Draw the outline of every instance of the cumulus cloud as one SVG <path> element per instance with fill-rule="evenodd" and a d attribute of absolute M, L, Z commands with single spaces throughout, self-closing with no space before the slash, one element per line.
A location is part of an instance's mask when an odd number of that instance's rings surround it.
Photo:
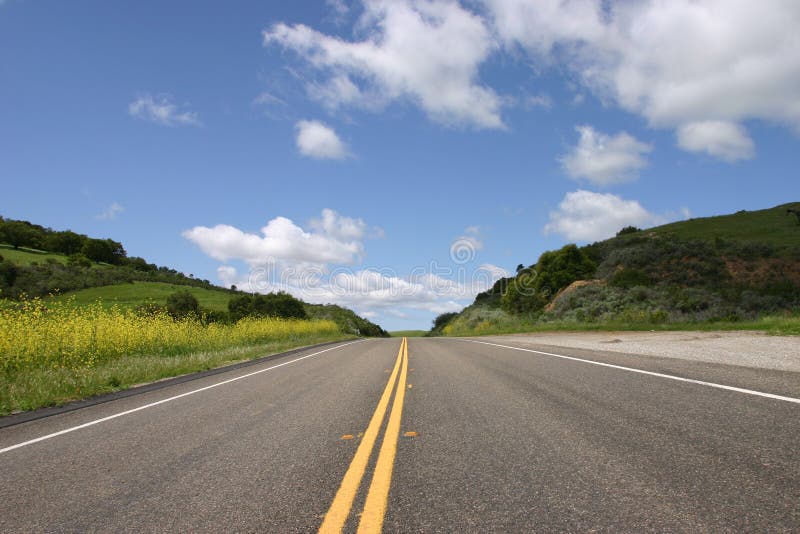
<path fill-rule="evenodd" d="M 386 0 L 363 0 L 363 14 L 356 25 L 366 37 L 362 40 L 350 41 L 321 33 L 304 25 L 277 24 L 263 32 L 265 46 L 277 44 L 300 55 L 308 65 L 328 81 L 310 83 L 310 93 L 331 108 L 347 105 L 377 107 L 394 101 L 407 100 L 419 105 L 433 120 L 450 125 L 466 125 L 482 128 L 504 128 L 500 114 L 501 100 L 495 92 L 477 81 L 479 66 L 488 58 L 494 47 L 493 38 L 481 17 L 452 1 Z"/>
<path fill-rule="evenodd" d="M 613 136 L 601 133 L 590 126 L 580 126 L 576 128 L 580 135 L 578 143 L 572 150 L 561 158 L 562 165 L 567 174 L 574 179 L 585 179 L 594 184 L 602 186 L 626 182 L 636 179 L 640 170 L 647 166 L 647 159 L 643 156 L 652 150 L 652 146 L 639 141 L 624 131 Z"/>
<path fill-rule="evenodd" d="M 364 252 L 363 244 L 365 223 L 361 220 L 342 216 L 332 210 L 325 209 L 322 213 L 321 222 L 312 222 L 312 231 L 306 231 L 286 217 L 277 217 L 271 220 L 261 230 L 261 234 L 248 233 L 229 225 L 222 224 L 212 227 L 198 226 L 183 232 L 183 236 L 200 247 L 203 252 L 215 259 L 226 262 L 232 259 L 242 260 L 252 265 L 259 265 L 272 261 L 283 261 L 296 263 L 325 264 L 353 264 L 360 260 Z"/>
<path fill-rule="evenodd" d="M 687 124 L 679 128 L 677 132 L 678 145 L 685 150 L 693 152 L 704 152 L 710 155 L 728 162 L 734 162 L 738 160 L 754 158 L 755 152 L 754 144 L 743 127 L 734 123 L 722 121 L 701 121 Z"/>
<path fill-rule="evenodd" d="M 702 136 L 691 124 L 715 121 L 735 124 L 750 119 L 764 119 L 788 124 L 800 130 L 800 3 L 793 0 L 687 0 L 620 2 L 601 0 L 484 0 L 493 28 L 507 48 L 524 49 L 539 64 L 565 63 L 583 84 L 603 99 L 644 117 L 655 127 L 684 128 L 682 148 L 703 146 Z M 731 154 L 748 154 L 744 134 L 737 135 L 729 129 L 726 141 L 709 142 L 703 152 L 731 161 Z M 733 143 L 737 148 L 719 148 Z"/>
<path fill-rule="evenodd" d="M 556 210 L 552 211 L 548 222 L 544 229 L 546 234 L 559 234 L 571 241 L 582 242 L 596 241 L 614 236 L 619 230 L 626 226 L 649 227 L 667 222 L 667 217 L 654 214 L 645 209 L 638 201 L 623 199 L 617 195 L 579 190 L 566 194 Z"/>
<path fill-rule="evenodd" d="M 182 125 L 195 126 L 200 126 L 201 123 L 196 112 L 190 111 L 181 111 L 177 105 L 173 103 L 171 97 L 167 95 L 155 97 L 147 94 L 136 99 L 128 105 L 128 113 L 133 117 L 166 126 L 178 126 Z"/>
<path fill-rule="evenodd" d="M 297 147 L 300 153 L 306 156 L 318 159 L 343 159 L 347 157 L 349 153 L 347 147 L 341 140 L 333 129 L 318 121 L 312 121 L 302 120 L 296 123 L 296 129 L 297 133 L 296 142 Z"/>
<path fill-rule="evenodd" d="M 243 290 L 263 293 L 285 291 L 305 301 L 313 303 L 334 303 L 371 314 L 380 313 L 398 314 L 400 309 L 414 309 L 442 313 L 460 310 L 474 299 L 477 294 L 490 288 L 497 279 L 510 275 L 506 270 L 492 264 L 483 264 L 461 280 L 452 280 L 444 276 L 428 272 L 421 272 L 402 277 L 390 269 L 360 269 L 336 268 L 322 276 L 309 276 L 305 273 L 295 272 L 286 277 L 284 271 L 265 277 L 261 271 L 255 270 L 242 275 L 233 266 L 225 265 L 218 268 L 218 277 L 226 287 L 234 285 Z"/>
<path fill-rule="evenodd" d="M 99 214 L 95 216 L 96 219 L 103 220 L 111 220 L 116 219 L 117 215 L 118 215 L 125 211 L 125 208 L 117 202 L 113 202 Z"/>

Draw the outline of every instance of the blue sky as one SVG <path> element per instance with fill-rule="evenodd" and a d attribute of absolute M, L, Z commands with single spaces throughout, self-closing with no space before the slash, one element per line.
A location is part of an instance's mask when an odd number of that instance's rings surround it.
<path fill-rule="evenodd" d="M 0 215 L 122 241 L 129 253 L 221 284 L 256 285 L 258 290 L 287 289 L 308 300 L 341 303 L 391 329 L 426 328 L 437 313 L 459 309 L 493 278 L 568 242 L 587 242 L 607 237 L 626 224 L 646 226 L 677 219 L 763 208 L 798 200 L 800 109 L 800 9 L 794 1 L 603 2 L 591 0 L 529 2 L 524 0 L 352 2 L 131 2 L 8 0 L 0 3 Z M 451 256 L 456 247 L 468 251 L 465 262 Z"/>

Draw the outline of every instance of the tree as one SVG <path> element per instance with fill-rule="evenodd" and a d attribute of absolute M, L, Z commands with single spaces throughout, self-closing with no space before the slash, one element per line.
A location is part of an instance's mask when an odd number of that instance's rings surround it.
<path fill-rule="evenodd" d="M 536 265 L 537 277 L 535 283 L 535 288 L 540 291 L 547 289 L 552 295 L 575 281 L 591 277 L 596 269 L 596 265 L 583 250 L 579 249 L 575 244 L 569 244 L 556 251 L 549 251 L 542 254 Z"/>
<path fill-rule="evenodd" d="M 245 317 L 273 317 L 297 319 L 304 319 L 308 318 L 303 302 L 284 292 L 277 292 L 264 295 L 239 295 L 229 299 L 228 308 L 231 319 L 235 321 Z"/>
<path fill-rule="evenodd" d="M 174 318 L 178 319 L 193 315 L 199 315 L 199 303 L 195 296 L 191 294 L 187 289 L 173 293 L 167 297 L 167 310 Z"/>
<path fill-rule="evenodd" d="M 267 317 L 274 317 L 298 319 L 306 319 L 307 315 L 303 303 L 286 292 L 278 292 L 265 295 L 255 295 L 253 305 L 253 311 L 256 316 Z"/>
<path fill-rule="evenodd" d="M 40 239 L 42 237 L 35 227 L 26 221 L 6 220 L 0 227 L 0 240 L 12 245 L 14 249 L 18 249 L 20 246 L 35 247 L 41 246 Z"/>
<path fill-rule="evenodd" d="M 251 316 L 253 312 L 253 295 L 243 294 L 242 295 L 238 295 L 231 298 L 228 303 L 228 309 L 231 320 L 235 322 L 245 317 Z"/>
<path fill-rule="evenodd" d="M 126 255 L 126 253 L 121 243 L 108 239 L 103 240 L 99 239 L 87 239 L 81 250 L 84 255 L 93 261 L 98 262 L 103 262 L 117 265 L 121 264 Z"/>
<path fill-rule="evenodd" d="M 440 333 L 443 329 L 448 324 L 460 314 L 456 312 L 449 312 L 447 313 L 443 313 L 439 315 L 433 320 L 432 325 L 432 332 Z"/>
<path fill-rule="evenodd" d="M 59 252 L 68 256 L 80 252 L 87 238 L 87 237 L 68 230 L 64 231 L 50 233 L 44 240 L 44 249 L 55 252 Z"/>
<path fill-rule="evenodd" d="M 641 231 L 641 229 L 634 226 L 627 226 L 618 231 L 616 235 L 616 236 L 620 236 L 630 234 L 636 233 Z"/>
<path fill-rule="evenodd" d="M 589 258 L 586 252 L 572 244 L 555 251 L 549 251 L 542 254 L 535 266 L 521 270 L 515 278 L 510 281 L 501 299 L 501 308 L 510 313 L 524 313 L 541 310 L 551 297 L 574 281 L 591 277 L 596 269 L 596 263 Z"/>

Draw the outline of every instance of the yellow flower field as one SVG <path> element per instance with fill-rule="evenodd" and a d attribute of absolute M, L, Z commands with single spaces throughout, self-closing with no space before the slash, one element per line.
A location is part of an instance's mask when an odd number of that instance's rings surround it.
<path fill-rule="evenodd" d="M 23 301 L 17 306 L 0 309 L 0 372 L 7 375 L 29 369 L 90 369 L 124 356 L 144 355 L 153 356 L 166 356 L 275 342 L 297 341 L 301 345 L 303 340 L 323 336 L 334 336 L 341 331 L 333 321 L 310 321 L 269 318 L 245 319 L 235 324 L 203 323 L 196 319 L 175 320 L 165 313 L 142 315 L 130 310 L 113 307 L 104 309 L 100 302 L 87 306 L 75 306 L 68 302 L 42 301 L 37 299 Z"/>

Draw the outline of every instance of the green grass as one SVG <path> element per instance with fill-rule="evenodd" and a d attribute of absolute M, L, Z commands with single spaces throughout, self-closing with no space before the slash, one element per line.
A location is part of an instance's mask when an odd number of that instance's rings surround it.
<path fill-rule="evenodd" d="M 634 323 L 610 322 L 587 322 L 557 321 L 532 323 L 518 317 L 500 322 L 485 321 L 473 327 L 457 324 L 445 334 L 451 336 L 476 336 L 521 333 L 535 333 L 572 331 L 579 332 L 606 331 L 762 331 L 772 335 L 800 335 L 800 316 L 770 316 L 751 321 L 719 322 Z"/>
<path fill-rule="evenodd" d="M 398 331 L 393 331 L 389 332 L 391 337 L 422 337 L 426 335 L 428 331 L 420 330 L 402 330 Z"/>
<path fill-rule="evenodd" d="M 227 306 L 232 294 L 224 291 L 168 283 L 135 281 L 135 282 L 96 287 L 65 293 L 54 298 L 62 302 L 73 298 L 75 305 L 84 306 L 101 299 L 104 306 L 108 307 L 115 305 L 129 309 L 148 302 L 153 302 L 164 305 L 168 296 L 174 292 L 186 290 L 195 296 L 203 308 L 220 311 L 227 311 Z"/>
<path fill-rule="evenodd" d="M 669 234 L 685 239 L 713 240 L 718 237 L 741 242 L 755 242 L 766 243 L 781 247 L 786 246 L 800 246 L 800 226 L 796 217 L 787 213 L 787 208 L 800 209 L 800 203 L 790 203 L 768 209 L 753 211 L 743 211 L 728 215 L 700 218 L 677 222 L 653 228 L 646 231 L 661 234 Z"/>
<path fill-rule="evenodd" d="M 5 260 L 18 265 L 29 265 L 33 263 L 37 263 L 41 264 L 45 263 L 49 260 L 54 260 L 65 265 L 68 257 L 59 254 L 25 248 L 15 249 L 9 245 L 4 244 L 0 244 L 0 254 Z"/>
<path fill-rule="evenodd" d="M 7 380 L 0 374 L 0 416 L 47 406 L 58 406 L 71 401 L 120 390 L 170 377 L 207 370 L 304 346 L 325 342 L 349 339 L 353 337 L 345 334 L 305 336 L 302 340 L 284 340 L 252 346 L 232 347 L 217 351 L 201 352 L 172 356 L 131 356 L 119 358 L 94 368 L 73 370 L 67 369 L 32 369 L 16 374 L 13 381 Z"/>

